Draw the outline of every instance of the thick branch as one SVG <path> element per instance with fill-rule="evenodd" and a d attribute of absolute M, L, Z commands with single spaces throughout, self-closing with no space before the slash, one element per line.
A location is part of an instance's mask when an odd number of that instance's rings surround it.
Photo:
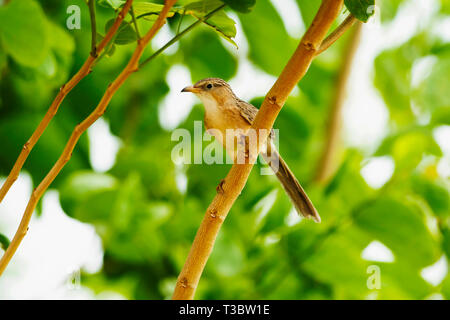
<path fill-rule="evenodd" d="M 347 82 L 358 46 L 362 27 L 362 23 L 358 22 L 351 36 L 351 37 L 338 78 L 335 96 L 331 107 L 329 119 L 327 126 L 326 138 L 323 150 L 319 163 L 314 181 L 318 183 L 323 183 L 332 175 L 335 168 L 336 156 L 340 139 L 340 134 L 342 114 L 342 107 L 343 107 L 346 95 Z"/>
<path fill-rule="evenodd" d="M 176 0 L 166 0 L 164 7 L 157 19 L 145 36 L 139 40 L 136 48 L 127 65 L 115 80 L 110 84 L 98 105 L 95 109 L 83 122 L 76 126 L 60 157 L 47 175 L 33 192 L 28 203 L 17 231 L 8 248 L 0 261 L 0 275 L 2 274 L 27 232 L 30 219 L 38 201 L 71 157 L 72 152 L 81 135 L 99 118 L 103 115 L 112 97 L 130 75 L 134 72 L 138 70 L 139 60 L 144 50 L 147 45 L 157 32 L 165 23 L 166 17 Z"/>
<path fill-rule="evenodd" d="M 97 57 L 90 54 L 86 61 L 76 74 L 65 84 L 61 88 L 45 115 L 38 126 L 24 146 L 20 154 L 6 180 L 0 190 L 0 204 L 2 201 L 13 184 L 17 179 L 22 168 L 31 151 L 57 112 L 62 102 L 70 91 L 86 76 L 90 73 Z M 114 36 L 131 6 L 133 0 L 127 0 L 127 1 L 113 24 L 103 39 L 96 48 L 95 52 L 99 54 Z"/>
<path fill-rule="evenodd" d="M 179 276 L 172 299 L 193 299 L 199 281 L 204 268 L 213 248 L 215 240 L 222 224 L 233 204 L 243 189 L 259 152 L 260 147 L 250 143 L 249 158 L 249 164 L 234 164 L 227 176 L 221 183 L 220 191 L 213 200 L 208 209 L 197 233 L 186 262 Z M 296 50 L 272 88 L 266 96 L 251 128 L 257 133 L 260 145 L 266 140 L 276 118 L 290 93 L 307 71 L 330 27 L 342 8 L 343 0 L 323 0 L 320 8 L 312 24 L 307 31 Z"/>

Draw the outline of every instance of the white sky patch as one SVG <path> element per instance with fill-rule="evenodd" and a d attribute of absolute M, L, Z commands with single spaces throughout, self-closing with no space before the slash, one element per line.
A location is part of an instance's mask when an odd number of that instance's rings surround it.
<path fill-rule="evenodd" d="M 413 67 L 411 71 L 411 85 L 415 88 L 421 84 L 431 73 L 433 65 L 438 61 L 437 57 L 433 56 L 428 56 L 417 60 L 413 65 Z"/>
<path fill-rule="evenodd" d="M 444 18 L 434 20 L 434 24 L 432 30 L 432 34 L 436 36 L 442 40 L 444 42 L 450 42 L 450 18 L 449 16 L 445 16 Z"/>
<path fill-rule="evenodd" d="M 120 139 L 113 135 L 110 130 L 109 124 L 104 119 L 100 118 L 88 129 L 89 145 L 89 155 L 91 164 L 94 170 L 98 172 L 105 172 L 112 168 L 115 162 L 118 150 L 119 150 L 121 143 Z"/>
<path fill-rule="evenodd" d="M 90 273 L 98 272 L 102 266 L 103 252 L 100 238 L 96 233 L 94 227 L 80 222 L 69 217 L 63 212 L 59 204 L 58 193 L 54 191 L 48 191 L 44 197 L 43 202 L 43 212 L 41 217 L 33 216 L 29 230 L 20 247 L 0 280 L 0 299 L 69 299 L 73 298 L 82 299 L 94 298 L 93 292 L 81 286 L 77 288 L 69 286 L 68 279 L 73 276 L 74 271 L 83 270 Z M 20 177 L 18 182 L 20 188 L 31 190 L 31 180 Z M 2 210 L 1 215 L 5 215 L 20 218 L 22 212 Z M 17 196 L 21 206 L 25 205 L 27 199 Z M 17 228 L 17 224 L 13 226 Z"/>
<path fill-rule="evenodd" d="M 229 51 L 237 57 L 238 61 L 238 73 L 228 82 L 237 96 L 243 100 L 248 101 L 256 97 L 265 96 L 276 81 L 276 77 L 269 75 L 254 65 L 247 57 L 249 45 L 244 33 L 238 16 L 233 13 L 230 13 L 230 17 L 236 22 L 237 35 L 235 39 L 238 46 L 237 51 L 234 46 L 228 43 L 223 40 L 222 42 Z M 299 92 L 297 86 L 293 93 Z"/>
<path fill-rule="evenodd" d="M 302 221 L 303 218 L 299 215 L 295 208 L 293 207 L 290 211 L 288 215 L 285 219 L 285 224 L 288 226 L 293 226 L 297 224 Z"/>
<path fill-rule="evenodd" d="M 271 0 L 272 5 L 273 5 L 281 17 L 283 21 L 285 27 L 289 35 L 294 38 L 298 39 L 302 36 L 305 31 L 305 27 L 300 13 L 300 10 L 295 0 Z"/>
<path fill-rule="evenodd" d="M 186 166 L 182 164 L 176 164 L 176 178 L 175 176 L 176 181 L 176 185 L 179 191 L 183 194 L 185 194 L 187 190 L 188 183 L 188 179 L 185 172 L 186 168 Z"/>
<path fill-rule="evenodd" d="M 361 174 L 369 186 L 370 186 L 376 189 L 380 188 L 392 177 L 395 167 L 393 159 L 388 156 L 383 157 L 378 157 L 369 159 L 367 163 L 361 170 Z"/>
<path fill-rule="evenodd" d="M 393 254 L 391 250 L 382 243 L 378 241 L 372 241 L 362 252 L 361 257 L 366 260 L 370 261 L 383 262 L 389 263 L 394 262 L 395 259 Z"/>
<path fill-rule="evenodd" d="M 159 49 L 163 46 L 170 40 L 172 39 L 174 35 L 167 24 L 165 24 L 158 32 L 153 39 L 151 43 L 151 48 L 155 51 Z M 169 55 L 173 54 L 177 52 L 179 45 L 178 41 L 171 45 L 171 46 L 164 50 L 163 54 L 168 55 Z"/>
<path fill-rule="evenodd" d="M 410 0 L 401 6 L 396 17 L 391 23 L 384 26 L 377 21 L 377 15 L 364 26 L 359 47 L 354 62 L 357 68 L 353 68 L 348 81 L 348 97 L 344 107 L 344 134 L 345 140 L 349 146 L 355 146 L 369 152 L 373 151 L 387 132 L 389 115 L 383 100 L 373 84 L 373 62 L 377 55 L 384 50 L 400 45 L 411 38 L 417 31 L 422 29 L 430 23 L 433 13 L 438 9 L 436 1 L 424 0 Z"/>
<path fill-rule="evenodd" d="M 438 127 L 434 129 L 433 134 L 434 138 L 438 144 L 445 155 L 450 155 L 450 126 L 448 125 L 444 125 Z"/>
<path fill-rule="evenodd" d="M 439 161 L 437 169 L 440 176 L 444 178 L 450 178 L 450 126 L 444 125 L 434 129 L 433 134 L 434 138 L 440 147 L 444 155 L 440 161 Z"/>
<path fill-rule="evenodd" d="M 448 268 L 447 260 L 445 255 L 443 255 L 436 263 L 430 266 L 423 269 L 422 268 L 421 274 L 422 278 L 434 286 L 438 285 L 443 281 L 447 274 Z"/>
<path fill-rule="evenodd" d="M 182 65 L 173 65 L 167 73 L 166 80 L 170 90 L 168 94 L 161 103 L 159 107 L 159 117 L 161 126 L 167 130 L 173 130 L 187 117 L 195 104 L 200 102 L 193 93 L 182 93 L 181 90 L 187 86 L 192 85 L 191 75 L 189 69 Z"/>

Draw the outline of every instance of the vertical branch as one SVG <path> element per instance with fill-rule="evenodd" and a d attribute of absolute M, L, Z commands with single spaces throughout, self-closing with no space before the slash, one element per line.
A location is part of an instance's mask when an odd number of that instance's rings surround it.
<path fill-rule="evenodd" d="M 199 281 L 204 268 L 211 253 L 218 233 L 229 211 L 245 185 L 261 146 L 266 140 L 276 118 L 290 93 L 307 71 L 330 27 L 342 8 L 343 0 L 323 0 L 318 12 L 293 55 L 269 92 L 266 96 L 250 130 L 254 130 L 258 137 L 259 145 L 250 144 L 249 155 L 249 162 L 245 164 L 234 164 L 225 179 L 221 182 L 218 194 L 215 197 L 207 210 L 204 218 L 196 235 L 192 246 L 184 266 L 178 278 L 172 299 L 193 299 Z"/>
<path fill-rule="evenodd" d="M 96 108 L 86 119 L 76 126 L 60 157 L 50 171 L 32 193 L 16 233 L 9 246 L 0 261 L 0 276 L 7 266 L 27 232 L 30 219 L 35 208 L 39 200 L 50 185 L 65 165 L 70 159 L 75 146 L 82 134 L 99 118 L 104 114 L 109 103 L 113 96 L 130 75 L 138 70 L 139 60 L 144 50 L 147 45 L 157 32 L 165 23 L 166 17 L 176 0 L 166 0 L 164 7 L 157 19 L 145 36 L 140 40 L 127 65 L 115 80 L 110 84 Z"/>
<path fill-rule="evenodd" d="M 88 3 L 89 11 L 90 15 L 91 29 L 91 51 L 90 53 L 92 57 L 96 58 L 97 56 L 97 51 L 96 38 L 97 34 L 96 25 L 96 17 L 95 4 L 95 0 L 89 0 Z"/>
<path fill-rule="evenodd" d="M 137 39 L 138 40 L 142 39 L 141 38 L 137 22 L 133 7 L 131 7 L 130 13 L 132 18 L 132 22 L 133 22 L 135 28 Z"/>
<path fill-rule="evenodd" d="M 6 180 L 0 189 L 0 204 L 2 201 L 13 184 L 17 179 L 22 168 L 31 151 L 57 112 L 62 102 L 70 91 L 86 76 L 90 73 L 97 57 L 90 54 L 86 61 L 76 74 L 65 84 L 60 89 L 45 115 L 29 139 L 22 148 L 21 152 L 8 176 Z M 113 24 L 103 39 L 96 48 L 95 52 L 97 55 L 101 52 L 114 36 L 129 10 L 133 0 L 127 0 L 121 11 Z"/>
<path fill-rule="evenodd" d="M 351 69 L 352 65 L 359 43 L 362 26 L 361 21 L 356 24 L 355 30 L 352 32 L 350 41 L 348 45 L 338 78 L 335 96 L 331 108 L 327 128 L 325 144 L 323 150 L 316 173 L 314 180 L 315 182 L 320 183 L 327 181 L 335 169 L 336 159 L 340 138 L 342 114 L 342 110 L 346 96 L 347 82 Z"/>

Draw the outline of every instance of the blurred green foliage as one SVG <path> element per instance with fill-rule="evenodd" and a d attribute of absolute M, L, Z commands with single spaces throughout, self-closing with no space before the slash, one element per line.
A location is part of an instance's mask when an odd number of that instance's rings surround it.
<path fill-rule="evenodd" d="M 449 44 L 433 35 L 430 24 L 399 46 L 381 51 L 374 63 L 374 83 L 389 110 L 390 129 L 375 152 L 346 148 L 335 176 L 324 186 L 314 185 L 312 178 L 324 143 L 325 129 L 339 70 L 348 41 L 346 36 L 315 62 L 299 86 L 300 94 L 288 100 L 274 125 L 281 130 L 280 150 L 296 175 L 305 185 L 323 220 L 321 225 L 306 221 L 291 225 L 288 219 L 292 206 L 275 178 L 259 174 L 259 164 L 253 171 L 241 196 L 235 204 L 220 233 L 196 294 L 197 299 L 361 299 L 369 297 L 384 299 L 423 299 L 436 292 L 450 299 L 450 274 L 437 286 L 430 285 L 420 275 L 422 269 L 437 262 L 443 256 L 450 258 L 450 217 L 449 180 L 436 172 L 442 153 L 434 138 L 436 128 L 450 124 L 450 57 Z M 170 297 L 178 274 L 184 263 L 196 231 L 219 182 L 229 170 L 229 165 L 185 165 L 179 168 L 171 160 L 171 134 L 160 125 L 158 106 L 171 89 L 166 82 L 167 73 L 173 64 L 182 64 L 190 70 L 193 82 L 210 75 L 230 80 L 239 68 L 236 54 L 218 36 L 210 25 L 202 25 L 181 39 L 175 53 L 161 56 L 132 76 L 113 98 L 104 117 L 110 124 L 112 133 L 123 141 L 113 168 L 105 173 L 95 172 L 90 165 L 88 140 L 85 135 L 76 148 L 71 160 L 52 185 L 59 193 L 62 207 L 69 216 L 94 226 L 102 239 L 105 252 L 103 269 L 97 274 L 83 274 L 82 283 L 98 292 L 113 290 L 133 299 L 160 299 Z M 60 86 L 80 68 L 90 51 L 90 24 L 87 6 L 84 0 L 13 1 L 0 7 L 0 175 L 7 175 L 22 147 L 42 117 Z M 68 96 L 54 120 L 31 154 L 24 167 L 37 185 L 57 159 L 72 130 L 97 104 L 108 84 L 121 71 L 133 49 L 134 29 L 128 24 L 115 43 L 120 45 L 110 57 L 104 57 L 95 68 Z M 249 1 L 226 1 L 236 12 L 249 45 L 248 58 L 256 67 L 274 76 L 279 74 L 298 42 L 287 33 L 281 17 L 268 0 Z M 375 156 L 389 156 L 395 163 L 395 170 L 389 181 L 380 190 L 370 187 L 359 172 L 366 160 Z M 394 254 L 394 262 L 376 262 L 363 259 L 362 252 L 374 239 L 382 243 Z M 116 14 L 112 7 L 120 6 L 123 1 L 102 0 L 96 10 L 99 34 Z M 66 30 L 67 7 L 74 4 L 81 8 L 81 30 Z M 297 0 L 305 26 L 310 25 L 320 1 Z M 390 24 L 402 2 L 382 0 L 381 21 Z M 195 17 L 179 9 L 169 20 L 169 26 L 174 34 L 183 15 L 182 25 L 195 21 Z M 377 265 L 381 271 L 381 289 L 368 289 L 369 265 Z M 193 131 L 193 121 L 202 119 L 202 107 L 197 105 L 179 127 Z M 412 82 L 414 68 L 426 59 L 431 61 L 427 75 L 418 82 Z M 232 40 L 236 31 L 228 16 L 222 14 L 221 34 Z M 437 18 L 449 13 L 448 1 L 442 0 L 441 10 L 435 14 Z M 151 25 L 151 20 L 138 19 L 141 33 Z M 185 191 L 176 184 L 180 175 L 188 179 Z M 261 97 L 252 101 L 256 106 L 262 101 Z M 180 7 L 191 1 L 179 1 Z"/>

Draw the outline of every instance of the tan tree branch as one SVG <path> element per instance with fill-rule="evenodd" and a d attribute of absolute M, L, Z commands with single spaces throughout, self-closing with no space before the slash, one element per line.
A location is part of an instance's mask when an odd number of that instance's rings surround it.
<path fill-rule="evenodd" d="M 111 41 L 129 10 L 133 0 L 127 0 L 121 11 L 113 24 L 103 39 L 98 45 L 95 50 L 95 55 L 92 50 L 91 53 L 77 73 L 65 84 L 60 89 L 45 115 L 32 135 L 22 148 L 21 152 L 8 176 L 6 180 L 0 189 L 0 204 L 13 184 L 17 179 L 22 168 L 31 151 L 57 112 L 62 102 L 70 91 L 86 76 L 90 73 L 97 59 L 98 54 L 102 52 L 106 46 Z"/>
<path fill-rule="evenodd" d="M 146 46 L 158 31 L 165 24 L 166 17 L 176 0 L 166 0 L 164 7 L 157 19 L 145 36 L 139 40 L 136 48 L 127 65 L 115 80 L 110 84 L 96 108 L 83 122 L 76 126 L 60 157 L 50 171 L 33 192 L 30 198 L 17 231 L 9 246 L 0 261 L 0 276 L 7 266 L 27 232 L 30 219 L 35 208 L 39 200 L 50 185 L 71 157 L 72 152 L 81 135 L 99 118 L 103 115 L 109 103 L 113 96 L 129 76 L 134 72 L 138 70 L 139 65 L 139 61 Z"/>
<path fill-rule="evenodd" d="M 323 0 L 318 12 L 309 28 L 306 32 L 299 45 L 277 80 L 266 96 L 251 128 L 257 133 L 259 145 L 250 144 L 249 155 L 249 162 L 245 164 L 234 164 L 226 177 L 221 183 L 220 191 L 215 197 L 207 210 L 204 218 L 198 230 L 186 261 L 177 281 L 174 293 L 172 298 L 177 300 L 188 299 L 193 299 L 197 286 L 204 268 L 211 253 L 217 236 L 221 226 L 233 204 L 243 189 L 256 159 L 262 144 L 267 138 L 277 116 L 292 90 L 306 73 L 331 25 L 338 15 L 343 5 L 343 0 Z"/>
<path fill-rule="evenodd" d="M 316 173 L 314 181 L 318 183 L 322 183 L 328 180 L 334 172 L 336 165 L 336 156 L 339 146 L 342 117 L 342 110 L 346 95 L 347 84 L 352 65 L 359 43 L 362 26 L 361 21 L 356 24 L 355 30 L 352 32 L 350 41 L 348 45 L 338 77 L 335 96 L 330 111 L 326 134 L 325 143 Z"/>

